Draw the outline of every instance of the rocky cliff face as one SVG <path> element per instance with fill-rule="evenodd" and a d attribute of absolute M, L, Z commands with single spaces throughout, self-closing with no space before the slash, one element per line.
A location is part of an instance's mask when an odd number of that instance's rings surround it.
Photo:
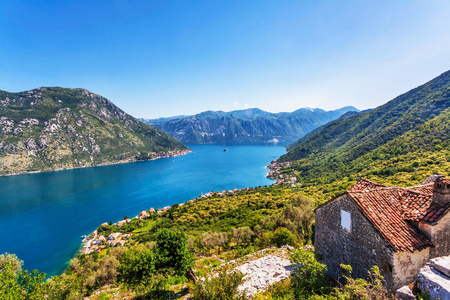
<path fill-rule="evenodd" d="M 178 154 L 189 149 L 159 129 L 144 124 L 123 111 L 106 98 L 83 89 L 49 88 L 44 87 L 29 91 L 17 93 L 0 92 L 0 174 L 23 173 L 33 171 L 42 171 L 116 163 Z"/>
<path fill-rule="evenodd" d="M 298 139 L 314 129 L 326 123 L 338 118 L 343 114 L 349 111 L 358 111 L 353 107 L 345 107 L 340 109 L 332 111 L 325 111 L 321 109 L 314 109 L 306 108 L 300 109 L 291 113 L 269 113 L 256 108 L 229 112 L 215 111 L 209 111 L 198 114 L 194 116 L 189 116 L 172 119 L 171 118 L 150 120 L 142 120 L 148 124 L 159 128 L 172 135 L 183 143 L 194 144 L 223 143 L 263 143 L 276 142 L 289 143 Z"/>

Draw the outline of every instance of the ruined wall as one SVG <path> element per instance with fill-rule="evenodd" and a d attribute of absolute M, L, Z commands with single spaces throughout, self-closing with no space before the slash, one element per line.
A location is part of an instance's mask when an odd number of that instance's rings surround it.
<path fill-rule="evenodd" d="M 430 249 L 430 258 L 450 255 L 450 213 L 448 213 L 443 217 L 432 227 L 431 232 L 431 236 L 430 241 L 436 246 Z"/>
<path fill-rule="evenodd" d="M 316 209 L 315 226 L 315 250 L 318 255 L 321 262 L 327 265 L 328 274 L 336 278 L 340 277 L 342 273 L 339 265 L 342 263 L 351 265 L 353 269 L 353 277 L 367 278 L 369 269 L 374 265 L 378 265 L 389 286 L 392 281 L 393 257 L 393 253 L 390 247 L 372 225 L 359 210 L 351 199 L 344 195 Z M 351 226 L 350 230 L 344 229 L 341 225 L 341 209 L 351 213 Z"/>
<path fill-rule="evenodd" d="M 419 273 L 420 268 L 424 266 L 430 257 L 430 248 L 427 248 L 421 251 L 415 251 L 414 253 L 406 252 L 398 252 L 394 253 L 394 263 L 392 285 L 392 289 L 395 290 L 416 280 Z"/>

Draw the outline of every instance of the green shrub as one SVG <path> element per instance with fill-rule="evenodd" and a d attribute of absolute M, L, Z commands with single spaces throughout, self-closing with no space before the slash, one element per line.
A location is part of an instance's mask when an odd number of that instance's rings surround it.
<path fill-rule="evenodd" d="M 292 285 L 295 297 L 298 298 L 303 299 L 315 294 L 319 295 L 326 294 L 330 291 L 326 279 L 324 272 L 326 271 L 326 266 L 318 262 L 315 258 L 313 252 L 300 249 L 301 250 L 294 251 L 291 256 L 291 261 L 297 265 L 292 277 Z"/>
<path fill-rule="evenodd" d="M 350 275 L 344 275 L 344 277 L 347 282 L 347 284 L 340 288 L 335 289 L 335 295 L 338 299 L 347 300 L 374 300 L 395 299 L 392 294 L 390 294 L 384 286 L 385 282 L 383 277 L 380 273 L 379 267 L 377 266 L 372 267 L 369 272 L 369 276 L 368 281 L 360 278 L 354 279 L 350 277 L 351 271 L 351 267 L 346 265 L 341 265 L 341 268 Z"/>
<path fill-rule="evenodd" d="M 229 268 L 231 267 L 224 267 L 219 273 L 217 277 L 211 277 L 204 281 L 200 280 L 190 285 L 191 300 L 234 300 L 247 299 L 246 294 L 239 294 L 237 288 L 243 281 L 244 274 L 240 272 L 234 271 Z"/>
<path fill-rule="evenodd" d="M 282 227 L 276 229 L 272 238 L 272 242 L 278 247 L 280 247 L 287 244 L 290 245 L 296 245 L 296 237 L 291 231 L 286 228 Z"/>

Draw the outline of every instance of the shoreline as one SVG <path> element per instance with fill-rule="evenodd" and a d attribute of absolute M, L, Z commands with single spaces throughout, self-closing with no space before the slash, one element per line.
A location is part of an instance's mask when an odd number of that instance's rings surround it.
<path fill-rule="evenodd" d="M 265 174 L 266 178 L 270 179 L 273 181 L 270 185 L 283 185 L 288 184 L 294 187 L 302 184 L 295 183 L 296 179 L 295 177 L 288 177 L 284 178 L 279 172 L 282 168 L 291 164 L 291 162 L 283 163 L 279 163 L 276 161 L 270 161 L 272 162 L 268 165 L 264 167 L 271 171 Z M 180 206 L 215 196 L 224 197 L 231 196 L 240 191 L 245 190 L 251 190 L 257 187 L 243 187 L 245 188 L 219 191 L 210 191 L 204 194 L 201 191 L 200 196 L 182 203 L 176 203 Z M 119 228 L 124 224 L 129 222 L 133 219 L 147 219 L 151 214 L 155 214 L 159 215 L 165 212 L 172 207 L 175 203 L 171 206 L 166 206 L 162 208 L 157 208 L 151 207 L 150 209 L 141 211 L 140 214 L 130 219 L 120 220 L 110 224 L 115 225 Z M 91 244 L 97 236 L 97 229 L 103 225 L 108 225 L 108 223 L 103 223 L 96 227 L 93 232 L 82 236 L 83 239 L 76 253 L 69 261 L 82 253 L 89 254 L 94 251 L 89 251 Z M 180 155 L 183 155 L 193 151 L 190 150 Z M 94 235 L 92 239 L 89 238 L 90 235 Z M 87 252 L 82 250 L 87 248 Z"/>
<path fill-rule="evenodd" d="M 89 255 L 91 253 L 96 251 L 99 252 L 102 250 L 96 250 L 99 248 L 94 246 L 100 243 L 96 243 L 97 239 L 100 238 L 104 240 L 108 240 L 109 238 L 105 236 L 99 236 L 97 231 L 99 227 L 106 226 L 111 226 L 113 225 L 119 228 L 134 219 L 141 219 L 143 220 L 149 218 L 153 214 L 159 215 L 164 213 L 174 205 L 177 204 L 181 206 L 194 202 L 210 198 L 216 196 L 223 198 L 235 195 L 237 192 L 245 190 L 249 191 L 262 186 L 257 186 L 255 187 L 247 187 L 238 189 L 218 191 L 211 191 L 204 194 L 201 192 L 200 196 L 189 200 L 183 203 L 175 203 L 170 206 L 166 206 L 162 208 L 157 208 L 151 207 L 150 209 L 141 211 L 139 214 L 134 217 L 121 220 L 110 224 L 105 222 L 96 227 L 92 232 L 81 236 L 82 240 L 78 249 L 78 250 L 73 257 L 67 261 L 69 261 L 74 258 L 81 254 Z M 119 246 L 121 237 L 125 235 L 125 239 L 132 234 L 130 233 L 123 233 L 119 231 L 115 231 L 120 236 L 118 240 L 113 242 L 112 247 Z M 274 181 L 271 185 L 274 185 L 276 182 L 272 179 Z M 65 268 L 61 274 L 65 271 Z M 95 248 L 92 248 L 93 245 Z M 267 178 L 271 179 L 267 176 Z"/>
<path fill-rule="evenodd" d="M 84 245 L 79 237 L 85 234 L 89 235 L 98 228 L 102 220 L 97 220 L 96 224 L 87 230 L 81 230 L 74 240 L 75 244 L 70 252 L 65 258 L 60 265 L 51 272 L 52 275 L 62 275 L 69 265 L 71 259 L 75 258 L 80 254 L 79 251 L 82 250 Z M 209 189 L 212 187 L 208 184 L 203 186 L 198 189 L 196 189 L 198 192 L 182 199 L 178 197 L 172 199 L 166 203 L 161 203 L 161 206 L 153 206 L 158 210 L 162 210 L 165 205 L 172 205 L 175 203 L 185 202 L 185 204 L 192 200 L 198 200 L 198 198 L 202 196 L 206 198 L 211 194 L 226 194 L 241 183 L 236 182 L 228 187 L 226 192 L 218 189 Z M 241 185 L 238 189 L 245 189 L 248 187 L 253 188 L 266 185 L 268 186 L 273 185 L 274 181 L 273 179 L 267 180 L 268 170 L 267 166 L 271 159 L 264 159 L 259 165 L 263 167 L 262 176 L 266 178 L 263 182 L 255 184 Z M 192 148 L 188 150 L 186 149 L 177 151 L 177 153 L 172 152 L 163 155 L 165 156 L 163 157 L 159 155 L 150 160 L 154 160 L 170 156 L 172 157 L 184 155 L 194 152 L 196 148 Z M 126 163 L 139 161 L 137 160 L 133 160 L 131 161 L 123 161 L 107 164 L 97 165 L 88 167 L 92 167 Z M 134 216 L 139 214 L 139 211 L 134 211 L 130 213 L 123 213 L 126 215 Z M 149 203 L 150 205 L 146 205 L 140 209 L 148 210 L 152 204 L 154 205 L 157 203 Z M 113 222 L 116 223 L 121 219 L 120 215 L 119 218 L 112 218 Z M 41 173 L 39 172 L 29 172 L 20 174 L 35 173 Z M 44 172 L 58 171 L 60 170 L 49 170 Z M 262 172 L 258 168 L 257 173 Z M 190 158 L 186 156 L 183 160 Z M 116 229 L 115 231 L 121 231 L 121 229 Z M 76 172 L 76 174 L 84 174 L 82 173 Z M 67 170 L 70 168 L 62 169 L 63 170 Z M 6 176 L 10 176 L 13 174 L 9 174 Z M 199 193 L 203 191 L 203 195 Z M 135 208 L 139 209 L 139 205 Z M 75 168 L 81 168 L 80 166 Z M 69 169 L 75 169 L 74 167 Z M 73 172 L 69 172 L 70 175 Z M 19 173 L 14 175 L 20 175 Z"/>
<path fill-rule="evenodd" d="M 168 152 L 167 155 L 156 156 L 156 157 L 150 159 L 140 160 L 135 159 L 131 160 L 123 160 L 115 162 L 107 163 L 103 163 L 95 165 L 87 166 L 72 167 L 64 168 L 59 168 L 47 170 L 35 171 L 27 171 L 19 172 L 4 174 L 0 174 L 0 177 L 12 176 L 23 175 L 43 173 L 70 170 L 80 169 L 87 168 L 98 167 L 114 165 L 130 163 L 135 162 L 140 162 L 151 161 L 164 158 L 176 157 L 185 155 L 192 152 L 191 148 L 184 150 L 173 150 Z"/>

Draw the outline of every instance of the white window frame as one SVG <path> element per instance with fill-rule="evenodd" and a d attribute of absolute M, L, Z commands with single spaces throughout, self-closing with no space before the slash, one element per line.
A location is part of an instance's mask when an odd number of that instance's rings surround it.
<path fill-rule="evenodd" d="M 342 209 L 341 210 L 341 227 L 345 229 L 346 230 L 351 231 L 351 213 Z"/>

